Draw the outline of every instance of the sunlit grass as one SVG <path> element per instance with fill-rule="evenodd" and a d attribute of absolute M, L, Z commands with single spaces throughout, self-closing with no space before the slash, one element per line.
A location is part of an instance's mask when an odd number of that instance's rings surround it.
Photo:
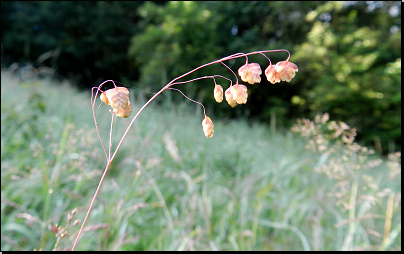
<path fill-rule="evenodd" d="M 369 203 L 365 206 L 358 204 L 355 211 L 336 205 L 338 198 L 328 195 L 338 181 L 314 170 L 327 162 L 322 153 L 316 153 L 306 148 L 307 140 L 288 131 L 271 133 L 266 126 L 239 121 L 222 122 L 211 115 L 216 130 L 211 140 L 205 137 L 202 130 L 203 111 L 197 105 L 185 100 L 182 104 L 159 108 L 152 104 L 137 119 L 109 171 L 76 250 L 340 250 L 344 248 L 358 250 L 401 249 L 401 172 L 391 178 L 391 168 L 400 168 L 402 163 L 385 162 L 368 170 L 365 166 L 349 183 L 348 197 L 356 204 L 362 194 L 368 194 Z M 106 161 L 93 124 L 89 93 L 79 93 L 66 84 L 62 85 L 49 79 L 24 82 L 2 71 L 1 91 L 1 250 L 53 250 L 56 242 L 55 233 L 48 228 L 56 224 L 65 228 L 68 214 L 77 206 L 78 210 L 69 224 L 66 236 L 60 240 L 57 249 L 71 249 L 80 225 L 73 226 L 73 221 L 83 219 L 105 166 Z M 108 138 L 110 115 L 107 106 L 102 105 L 96 110 L 102 138 Z M 367 192 L 354 184 L 365 171 L 376 179 L 376 191 Z M 131 118 L 115 120 L 113 142 L 115 147 Z M 135 93 L 133 101 L 134 113 L 144 102 L 141 93 Z M 391 189 L 384 197 L 375 195 L 386 188 Z M 371 159 L 380 159 L 376 154 Z M 349 165 L 340 162 L 342 167 Z"/>

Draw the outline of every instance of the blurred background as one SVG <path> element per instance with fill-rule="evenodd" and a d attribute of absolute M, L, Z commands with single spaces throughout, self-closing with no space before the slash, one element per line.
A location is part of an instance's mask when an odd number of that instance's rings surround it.
<path fill-rule="evenodd" d="M 102 2 L 94 1 L 64 2 L 6 1 L 1 4 L 1 68 L 15 68 L 29 65 L 36 69 L 39 75 L 53 74 L 60 78 L 67 78 L 82 89 L 88 89 L 109 78 L 144 91 L 155 92 L 175 77 L 206 63 L 234 53 L 283 48 L 291 52 L 291 62 L 298 64 L 299 72 L 291 83 L 270 84 L 263 75 L 260 85 L 249 86 L 249 99 L 247 105 L 233 109 L 214 102 L 212 80 L 203 80 L 178 87 L 187 95 L 203 103 L 219 117 L 243 117 L 266 123 L 272 122 L 279 128 L 289 128 L 297 117 L 310 117 L 327 111 L 333 119 L 345 121 L 349 125 L 357 128 L 358 140 L 384 154 L 401 149 L 401 1 L 289 2 L 267 2 L 263 1 L 233 2 L 119 2 Z M 196 73 L 190 77 L 215 74 L 228 75 L 228 69 L 212 65 Z M 272 53 L 267 56 L 275 63 L 287 58 L 287 53 Z M 249 60 L 267 67 L 267 60 L 256 55 Z M 243 59 L 227 63 L 236 71 L 244 63 Z M 171 100 L 184 100 L 178 93 L 167 93 Z M 225 90 L 228 84 L 221 83 Z"/>
<path fill-rule="evenodd" d="M 218 104 L 213 97 L 213 81 L 206 79 L 176 86 L 189 97 L 203 103 L 214 124 L 215 135 L 207 140 L 202 131 L 203 112 L 200 105 L 190 102 L 175 91 L 165 91 L 139 115 L 126 137 L 105 178 L 76 250 L 401 250 L 401 1 L 289 1 L 285 2 L 243 1 L 151 2 L 119 1 L 1 1 L 1 250 L 71 250 L 77 234 L 107 162 L 95 129 L 90 101 L 91 88 L 106 80 L 115 80 L 118 86 L 129 87 L 133 113 L 170 80 L 199 66 L 235 53 L 286 48 L 291 54 L 290 61 L 298 65 L 299 71 L 290 83 L 269 84 L 263 74 L 261 84 L 247 85 L 249 94 L 247 104 L 232 108 L 225 102 Z M 95 113 L 103 142 L 108 143 L 111 119 L 110 107 L 97 100 Z M 229 70 L 219 64 L 196 71 L 189 78 L 218 74 L 231 78 Z M 114 119 L 112 138 L 113 150 L 131 119 Z M 287 59 L 287 52 L 267 53 L 273 64 Z M 253 55 L 248 61 L 259 63 L 263 72 L 269 63 L 263 56 Z M 225 62 L 235 73 L 245 62 L 245 58 Z M 229 81 L 215 80 L 226 89 Z"/>

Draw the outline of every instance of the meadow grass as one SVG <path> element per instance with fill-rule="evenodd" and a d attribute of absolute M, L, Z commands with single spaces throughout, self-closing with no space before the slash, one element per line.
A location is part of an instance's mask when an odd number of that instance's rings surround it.
<path fill-rule="evenodd" d="M 315 152 L 307 147 L 317 137 L 305 138 L 289 131 L 271 132 L 267 126 L 240 120 L 221 121 L 210 115 L 215 124 L 214 138 L 206 139 L 202 130 L 203 111 L 199 106 L 184 99 L 180 105 L 168 104 L 161 108 L 152 103 L 136 120 L 117 155 L 103 184 L 76 250 L 397 250 L 401 250 L 401 165 L 399 154 L 387 160 L 373 153 L 360 162 L 355 153 L 346 158 L 344 147 L 330 144 L 334 153 Z M 66 82 L 58 82 L 48 79 L 24 81 L 3 70 L 1 76 L 1 250 L 56 250 L 71 249 L 80 226 L 75 220 L 82 221 L 106 164 L 106 160 L 93 125 L 89 93 L 78 93 Z M 109 134 L 110 115 L 108 106 L 100 104 L 96 111 L 102 137 L 107 138 Z M 117 144 L 130 121 L 130 119 L 116 119 L 114 123 L 113 146 Z M 134 113 L 144 104 L 143 94 L 139 92 L 131 96 Z M 335 168 L 342 168 L 346 174 L 338 179 L 329 173 Z M 66 227 L 68 217 L 76 207 L 77 212 Z"/>

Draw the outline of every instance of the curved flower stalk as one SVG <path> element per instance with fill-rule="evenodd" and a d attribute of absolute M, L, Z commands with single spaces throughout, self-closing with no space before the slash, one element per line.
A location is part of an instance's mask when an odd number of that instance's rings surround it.
<path fill-rule="evenodd" d="M 73 251 L 77 245 L 85 224 L 99 191 L 106 174 L 120 147 L 128 132 L 136 119 L 146 106 L 150 104 L 154 99 L 167 89 L 178 91 L 187 99 L 202 106 L 204 111 L 204 118 L 202 122 L 202 128 L 204 133 L 207 138 L 212 138 L 214 131 L 214 125 L 210 117 L 206 115 L 204 105 L 187 97 L 178 89 L 171 86 L 197 81 L 201 79 L 213 79 L 215 85 L 213 94 L 216 101 L 220 104 L 223 100 L 223 86 L 216 84 L 216 78 L 222 78 L 230 82 L 230 86 L 226 89 L 225 96 L 226 100 L 231 107 L 247 103 L 248 93 L 247 86 L 239 83 L 237 76 L 231 68 L 227 66 L 224 62 L 234 59 L 245 57 L 247 62 L 237 70 L 242 81 L 251 84 L 260 83 L 262 71 L 260 65 L 256 63 L 248 63 L 248 56 L 253 55 L 262 55 L 269 60 L 269 65 L 264 72 L 268 81 L 273 84 L 282 81 L 290 82 L 298 70 L 297 66 L 289 61 L 290 53 L 284 49 L 278 49 L 272 50 L 256 51 L 248 53 L 237 53 L 206 64 L 200 66 L 184 74 L 173 79 L 150 98 L 139 110 L 133 118 L 127 128 L 113 152 L 111 151 L 114 116 L 123 117 L 125 118 L 130 116 L 132 112 L 132 108 L 129 99 L 129 89 L 122 87 L 117 87 L 113 80 L 106 80 L 97 87 L 93 87 L 91 101 L 94 121 L 98 136 L 106 156 L 107 164 L 94 195 L 72 248 Z M 109 138 L 109 148 L 107 152 L 100 135 L 95 114 L 95 105 L 99 93 L 101 93 L 100 97 L 101 101 L 112 107 L 112 112 L 111 126 Z M 232 79 L 220 75 L 204 76 L 184 81 L 178 81 L 188 75 L 205 67 L 220 63 L 230 71 L 235 78 L 235 85 L 233 85 Z M 270 60 L 264 53 L 283 52 L 288 52 L 288 58 L 284 61 L 282 61 L 273 66 Z M 104 91 L 101 90 L 103 85 L 108 82 L 113 82 L 114 88 Z"/>

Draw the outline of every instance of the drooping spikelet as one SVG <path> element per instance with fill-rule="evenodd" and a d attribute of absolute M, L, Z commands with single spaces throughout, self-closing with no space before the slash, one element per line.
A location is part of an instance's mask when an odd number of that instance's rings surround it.
<path fill-rule="evenodd" d="M 127 117 L 131 114 L 132 110 L 131 104 L 129 100 L 129 91 L 127 88 L 123 87 L 115 87 L 117 88 L 110 89 L 106 91 L 101 94 L 100 99 L 106 104 L 111 106 L 114 110 L 118 117 L 122 117 L 126 118 Z"/>
<path fill-rule="evenodd" d="M 202 122 L 203 132 L 204 130 L 205 135 L 207 138 L 211 138 L 213 135 L 214 131 L 213 127 L 214 127 L 213 123 L 209 117 L 205 115 L 205 117 L 203 121 Z"/>

